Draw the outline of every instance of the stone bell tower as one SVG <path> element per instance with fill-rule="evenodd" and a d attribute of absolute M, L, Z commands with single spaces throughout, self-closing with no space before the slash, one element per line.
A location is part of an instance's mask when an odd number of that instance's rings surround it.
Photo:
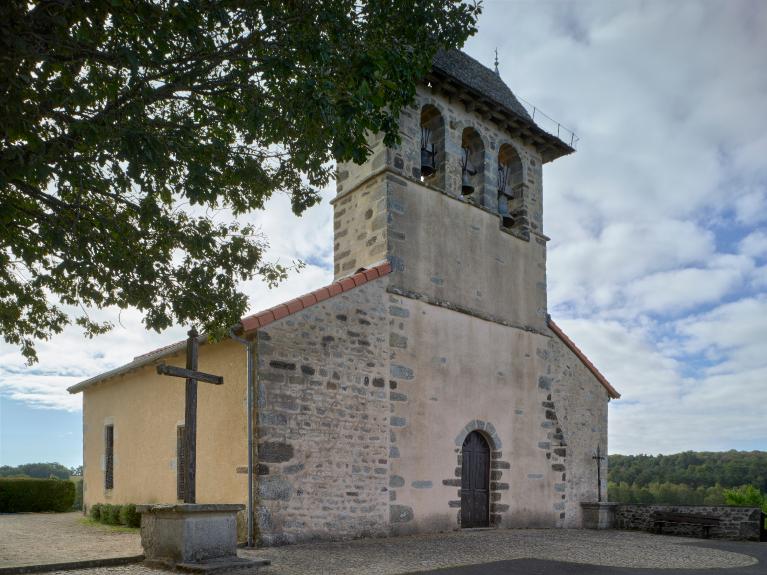
<path fill-rule="evenodd" d="M 334 201 L 334 259 L 336 279 L 388 259 L 392 265 L 388 291 L 495 322 L 541 333 L 546 330 L 546 238 L 542 226 L 542 165 L 574 151 L 570 146 L 538 127 L 498 75 L 460 51 L 438 52 L 431 72 L 417 89 L 416 103 L 400 115 L 401 144 L 395 148 L 385 147 L 381 136 L 372 136 L 370 143 L 373 152 L 364 165 L 340 163 L 337 171 L 337 195 Z"/>

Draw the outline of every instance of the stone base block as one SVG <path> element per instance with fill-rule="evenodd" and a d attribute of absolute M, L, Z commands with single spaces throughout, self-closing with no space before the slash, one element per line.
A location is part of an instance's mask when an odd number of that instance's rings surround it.
<path fill-rule="evenodd" d="M 601 502 L 581 502 L 582 514 L 582 528 L 589 529 L 610 529 L 614 528 L 615 520 L 615 510 L 619 503 Z"/>
<path fill-rule="evenodd" d="M 245 508 L 240 504 L 171 504 L 169 505 L 138 505 L 137 510 L 142 514 L 141 527 L 141 540 L 147 562 L 163 564 L 174 567 L 182 565 L 201 565 L 205 562 L 210 563 L 212 569 L 217 564 L 227 561 L 240 564 L 242 560 L 237 557 L 237 513 Z"/>
<path fill-rule="evenodd" d="M 177 563 L 175 566 L 177 570 L 193 573 L 198 573 L 208 575 L 216 575 L 222 573 L 227 573 L 271 565 L 271 561 L 263 559 L 250 559 L 237 557 L 233 558 L 228 558 L 211 559 L 196 563 Z"/>

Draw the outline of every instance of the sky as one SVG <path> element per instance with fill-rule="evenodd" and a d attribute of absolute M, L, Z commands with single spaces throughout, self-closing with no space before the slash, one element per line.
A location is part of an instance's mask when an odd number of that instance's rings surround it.
<path fill-rule="evenodd" d="M 465 51 L 490 67 L 498 48 L 500 74 L 515 94 L 578 134 L 577 153 L 544 166 L 544 231 L 551 239 L 548 246 L 549 313 L 623 395 L 610 403 L 609 446 L 610 453 L 673 453 L 686 450 L 767 449 L 767 65 L 767 3 L 759 0 L 685 1 L 485 1 L 478 34 L 467 42 Z M 95 317 L 115 320 L 116 329 L 89 341 L 74 327 L 37 347 L 41 362 L 29 368 L 16 348 L 0 342 L 0 465 L 56 460 L 68 465 L 81 464 L 81 395 L 68 395 L 65 387 L 131 360 L 136 355 L 185 337 L 180 326 L 159 334 L 144 331 L 137 311 L 102 310 Z M 323 193 L 323 202 L 298 218 L 292 215 L 287 197 L 275 196 L 264 212 L 248 216 L 270 239 L 269 257 L 287 264 L 299 258 L 308 264 L 274 291 L 255 281 L 244 285 L 254 312 L 332 282 L 332 186 Z"/>

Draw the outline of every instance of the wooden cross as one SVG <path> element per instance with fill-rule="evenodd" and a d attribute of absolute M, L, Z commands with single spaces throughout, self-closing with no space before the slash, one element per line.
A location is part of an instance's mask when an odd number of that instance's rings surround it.
<path fill-rule="evenodd" d="M 606 458 L 601 454 L 601 448 L 599 444 L 595 453 L 592 457 L 596 462 L 597 467 L 598 497 L 598 502 L 602 502 L 601 472 L 601 461 Z"/>
<path fill-rule="evenodd" d="M 186 378 L 184 442 L 185 456 L 184 483 L 184 503 L 195 503 L 196 445 L 197 381 L 220 385 L 224 384 L 223 377 L 197 371 L 198 363 L 198 333 L 193 327 L 188 333 L 186 349 L 186 369 L 163 364 L 157 365 L 157 373 L 163 375 Z"/>

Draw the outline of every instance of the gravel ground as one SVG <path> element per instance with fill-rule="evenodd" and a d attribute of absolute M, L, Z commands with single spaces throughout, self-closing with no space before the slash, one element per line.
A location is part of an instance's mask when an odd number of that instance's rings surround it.
<path fill-rule="evenodd" d="M 258 570 L 258 575 L 392 575 L 444 568 L 526 558 L 615 567 L 674 569 L 701 569 L 743 567 L 755 564 L 757 560 L 747 555 L 716 549 L 692 547 L 688 544 L 699 540 L 634 532 L 562 530 L 484 530 L 394 538 L 369 539 L 340 542 L 322 542 L 254 550 L 242 550 L 239 555 L 271 559 L 272 566 Z M 139 565 L 70 572 L 66 575 L 158 575 L 158 571 Z"/>
<path fill-rule="evenodd" d="M 0 567 L 66 562 L 143 554 L 138 532 L 119 532 L 101 525 L 83 525 L 78 521 L 84 516 L 79 512 L 71 513 L 38 513 L 0 514 Z"/>
<path fill-rule="evenodd" d="M 444 534 L 382 539 L 357 540 L 348 542 L 305 544 L 245 552 L 241 554 L 271 559 L 273 565 L 258 572 L 264 575 L 301 575 L 310 573 L 343 575 L 364 574 L 390 575 L 506 560 L 529 558 L 618 567 L 681 569 L 742 567 L 754 564 L 757 560 L 747 555 L 684 545 L 697 540 L 636 532 L 567 530 L 494 530 L 490 531 L 467 531 Z"/>

